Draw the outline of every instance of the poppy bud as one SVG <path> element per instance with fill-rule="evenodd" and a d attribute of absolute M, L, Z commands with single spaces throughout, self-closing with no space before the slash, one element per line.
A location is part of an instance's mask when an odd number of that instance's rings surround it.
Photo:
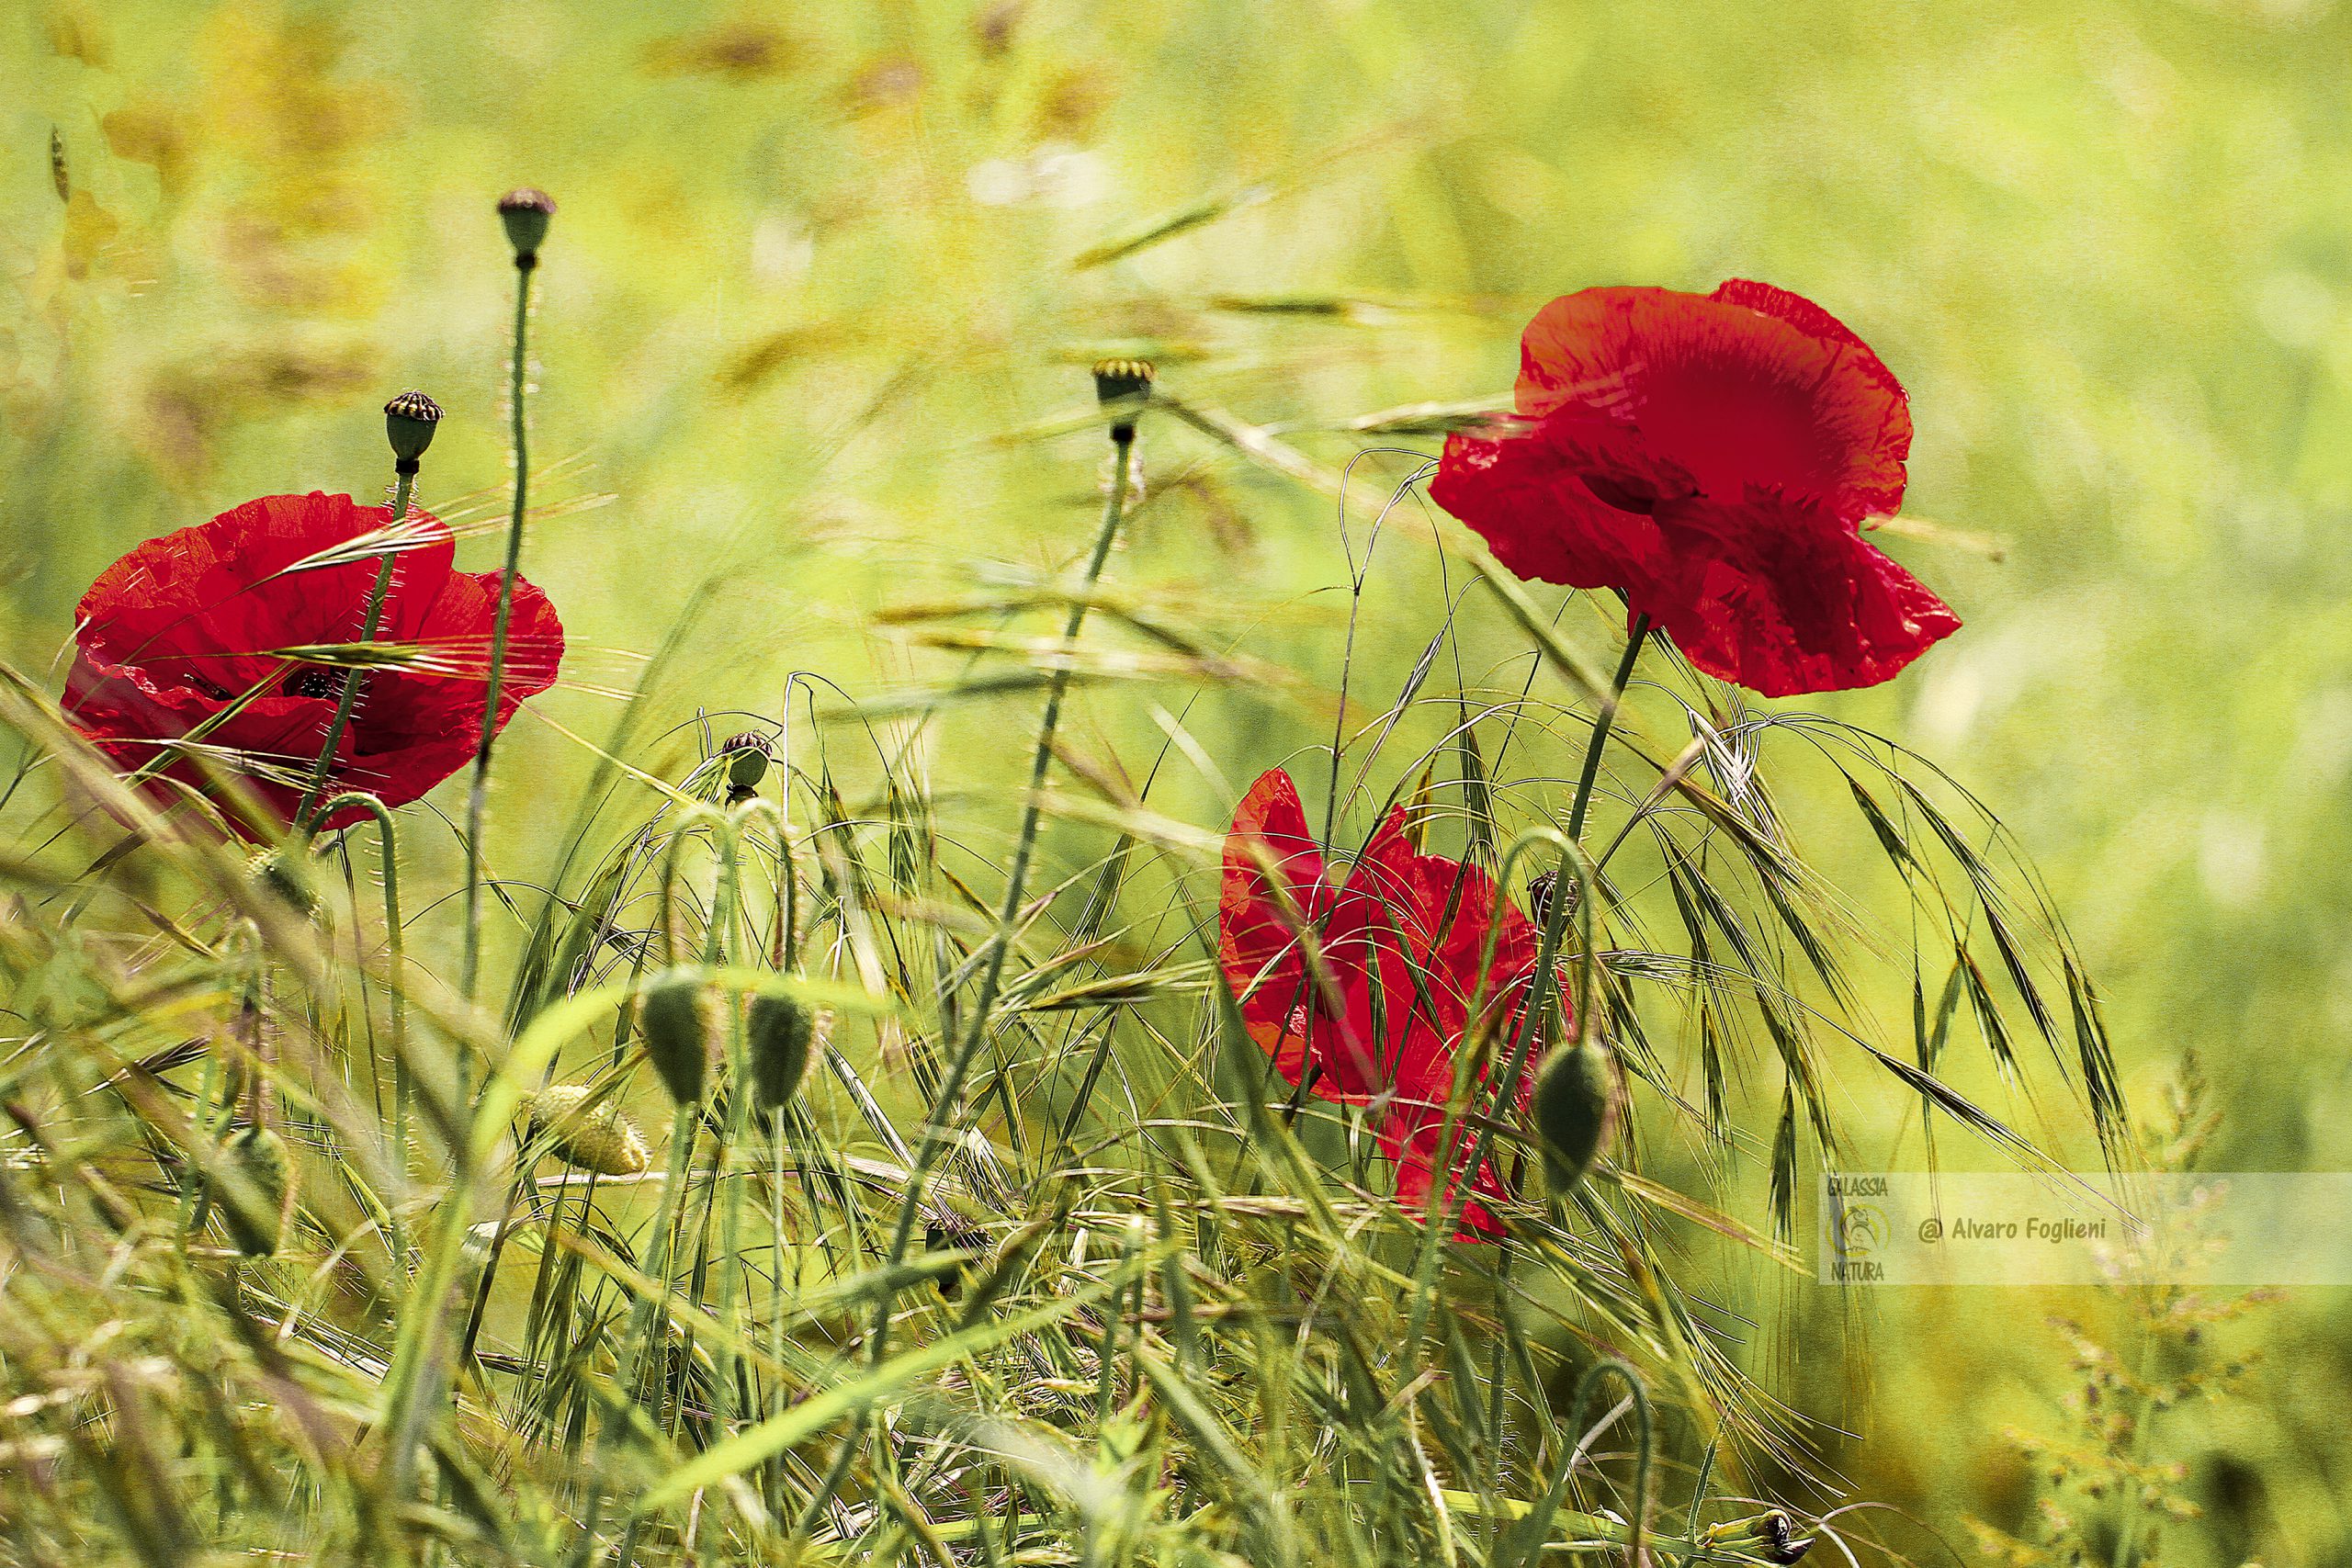
<path fill-rule="evenodd" d="M 554 1083 L 536 1093 L 528 1103 L 528 1126 L 531 1138 L 548 1135 L 554 1156 L 573 1167 L 605 1176 L 630 1176 L 641 1173 L 650 1166 L 650 1152 L 639 1130 L 608 1098 L 583 1111 L 591 1092 L 583 1086 Z"/>
<path fill-rule="evenodd" d="M 775 1111 L 790 1100 L 804 1077 L 815 1040 L 830 1018 L 812 1011 L 793 997 L 763 992 L 750 997 L 746 1015 L 746 1044 L 756 1104 L 763 1111 Z"/>
<path fill-rule="evenodd" d="M 543 243 L 557 206 L 546 193 L 528 186 L 511 191 L 498 200 L 497 209 L 515 254 L 516 266 L 526 269 L 537 265 L 537 253 Z"/>
<path fill-rule="evenodd" d="M 729 759 L 729 778 L 731 788 L 746 799 L 762 781 L 773 759 L 773 747 L 768 739 L 756 732 L 746 732 L 731 737 L 720 750 Z"/>
<path fill-rule="evenodd" d="M 1532 1116 L 1543 1143 L 1547 1172 L 1555 1192 L 1565 1195 L 1591 1168 L 1614 1125 L 1617 1096 L 1614 1066 L 1605 1046 L 1579 1041 L 1555 1048 L 1540 1069 L 1532 1097 Z"/>
<path fill-rule="evenodd" d="M 715 1037 L 716 1011 L 707 982 L 698 970 L 678 967 L 654 977 L 643 989 L 639 1007 L 639 1026 L 647 1054 L 665 1087 L 680 1104 L 699 1103 L 705 1093 Z"/>
<path fill-rule="evenodd" d="M 1114 440 L 1127 441 L 1134 437 L 1136 410 L 1149 398 L 1154 378 L 1154 369 L 1150 362 L 1139 359 L 1110 358 L 1096 362 L 1092 371 L 1099 404 L 1115 411 L 1113 433 Z"/>
<path fill-rule="evenodd" d="M 283 1220 L 293 1190 L 293 1169 L 287 1147 L 276 1134 L 262 1126 L 247 1126 L 230 1134 L 220 1150 L 241 1181 L 224 1184 L 221 1190 L 223 1224 L 238 1250 L 251 1258 L 273 1256 L 280 1245 Z"/>
<path fill-rule="evenodd" d="M 304 876 L 279 848 L 265 848 L 255 852 L 247 863 L 247 874 L 257 884 L 305 916 L 316 913 L 319 900 Z"/>
<path fill-rule="evenodd" d="M 418 461 L 430 446 L 444 412 L 438 404 L 421 391 L 412 390 L 398 395 L 384 406 L 388 439 L 396 458 L 396 471 L 412 474 L 417 471 Z"/>

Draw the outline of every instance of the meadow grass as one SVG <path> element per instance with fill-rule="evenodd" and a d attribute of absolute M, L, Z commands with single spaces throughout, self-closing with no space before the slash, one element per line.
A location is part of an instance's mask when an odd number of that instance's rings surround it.
<path fill-rule="evenodd" d="M 1546 1541 L 1622 1553 L 1639 1517 L 1653 1556 L 1769 1557 L 1776 1530 L 1926 1556 L 1973 1516 L 2032 1535 L 2026 1450 L 1979 1440 L 2071 1384 L 2081 1347 L 2011 1304 L 1825 1300 L 1797 1264 L 1812 1173 L 1837 1156 L 2096 1162 L 2121 1132 L 2120 1083 L 2199 1043 L 2232 1099 L 2224 1156 L 2250 1168 L 2332 1158 L 2327 938 L 2342 905 L 2330 520 L 2342 506 L 2340 127 L 2328 109 L 2344 18 L 2323 8 L 2101 6 L 2092 18 L 1824 7 L 1765 37 L 1727 9 L 1300 13 L 1222 6 L 979 14 L 569 22 L 517 6 L 476 51 L 469 17 L 430 5 L 377 30 L 251 6 L 174 17 L 61 6 L 11 45 L 15 319 L 0 352 L 10 531 L 6 1005 L 5 1551 L 28 1562 L 290 1552 L 543 1562 L 892 1554 L 961 1560 L 1525 1561 Z M 1624 624 L 1615 605 L 1519 586 L 1432 526 L 1406 484 L 1453 423 L 1497 406 L 1521 307 L 1587 281 L 1709 285 L 1736 271 L 1800 285 L 1863 326 L 1917 394 L 1921 524 L 1894 547 L 1953 590 L 1972 626 L 1902 698 L 1751 710 L 1651 650 L 1605 750 L 1591 741 Z M 501 742 L 485 818 L 444 798 L 337 834 L 269 878 L 108 783 L 57 726 L 46 668 L 89 575 L 129 544 L 261 491 L 376 483 L 373 403 L 416 382 L 458 409 L 418 498 L 472 540 L 521 538 L 581 632 L 564 682 Z M 1634 1084 L 1624 1141 L 1578 1190 L 1547 1194 L 1524 1128 L 1465 1103 L 1461 1124 L 1526 1171 L 1508 1248 L 1430 1240 L 1357 1117 L 1290 1094 L 1226 1011 L 1214 962 L 1215 845 L 1238 787 L 1286 758 L 1348 846 L 1396 799 L 1439 848 L 1492 863 L 1588 805 L 1597 940 L 1561 932 Z M 2171 1431 L 2230 1528 L 2173 1527 L 2167 1557 L 2314 1554 L 2341 1529 L 2326 1431 L 2345 1341 L 2324 1295 L 2270 1320 L 2299 1375 Z M 633 997 L 680 963 L 831 1015 L 804 1089 L 771 1126 L 718 1041 L 713 1098 L 681 1113 L 641 1057 Z M 1082 576 L 1111 457 L 1082 371 L 1104 352 L 1159 360 L 1137 491 L 1098 582 Z M 526 176 L 565 197 L 537 315 L 517 330 L 488 196 Z M 726 739 L 755 728 L 778 752 L 756 813 L 729 810 Z M 294 1152 L 285 1192 L 232 1152 L 255 1104 Z M 542 374 L 540 463 L 485 490 Z M 1115 171 L 1106 205 L 1057 206 L 1072 143 Z M 2099 1558 L 2115 1545 L 2111 1495 L 2073 1513 Z M 1032 788 L 1040 709 L 1069 710 Z M 306 651 L 360 669 L 398 648 Z M 993 158 L 1031 194 L 994 206 Z"/>

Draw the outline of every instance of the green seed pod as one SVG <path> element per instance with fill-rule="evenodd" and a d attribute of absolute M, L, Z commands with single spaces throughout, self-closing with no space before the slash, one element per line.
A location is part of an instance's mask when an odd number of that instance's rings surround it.
<path fill-rule="evenodd" d="M 715 1010 L 707 981 L 699 970 L 677 967 L 656 976 L 645 986 L 640 998 L 638 1021 L 646 1053 L 671 1095 L 681 1104 L 697 1103 L 705 1097 L 715 1039 Z"/>
<path fill-rule="evenodd" d="M 763 992 L 749 998 L 746 1012 L 746 1044 L 756 1104 L 760 1111 L 773 1112 L 789 1101 L 804 1077 L 815 1042 L 830 1020 L 790 997 Z"/>
<path fill-rule="evenodd" d="M 1615 1066 L 1605 1046 L 1580 1041 L 1555 1049 L 1540 1068 L 1532 1098 L 1532 1115 L 1544 1146 L 1547 1173 L 1555 1191 L 1564 1195 L 1590 1169 L 1614 1127 L 1618 1096 Z"/>
<path fill-rule="evenodd" d="M 535 1140 L 548 1135 L 555 1156 L 580 1169 L 614 1177 L 639 1175 L 650 1166 L 650 1151 L 638 1128 L 610 1099 L 587 1106 L 591 1090 L 581 1085 L 553 1084 L 532 1095 L 527 1110 L 529 1134 Z"/>
<path fill-rule="evenodd" d="M 499 199 L 497 209 L 519 265 L 527 267 L 536 264 L 537 254 L 545 238 L 557 207 L 550 197 L 537 188 L 524 187 L 509 192 Z"/>
<path fill-rule="evenodd" d="M 444 412 L 437 403 L 421 391 L 413 390 L 396 396 L 385 405 L 387 436 L 401 472 L 415 473 L 415 465 L 432 443 Z"/>
<path fill-rule="evenodd" d="M 274 1256 L 280 1243 L 283 1223 L 293 1195 L 294 1173 L 288 1148 L 277 1135 L 265 1127 L 248 1126 L 231 1134 L 220 1149 L 241 1181 L 220 1183 L 219 1193 L 222 1221 L 234 1246 L 248 1258 Z"/>

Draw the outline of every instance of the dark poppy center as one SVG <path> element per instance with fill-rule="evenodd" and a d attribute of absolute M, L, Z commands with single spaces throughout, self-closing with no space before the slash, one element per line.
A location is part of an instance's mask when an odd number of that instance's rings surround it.
<path fill-rule="evenodd" d="M 1646 515 L 1653 513 L 1660 498 L 1654 494 L 1598 474 L 1581 475 L 1581 481 L 1593 495 L 1611 507 L 1625 512 Z"/>
<path fill-rule="evenodd" d="M 284 684 L 285 693 L 293 696 L 331 700 L 338 696 L 341 691 L 341 682 L 334 672 L 316 666 L 306 666 L 288 676 Z"/>

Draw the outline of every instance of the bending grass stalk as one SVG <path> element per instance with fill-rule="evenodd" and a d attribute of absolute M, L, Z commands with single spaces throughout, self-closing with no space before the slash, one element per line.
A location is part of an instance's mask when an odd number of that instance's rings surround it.
<path fill-rule="evenodd" d="M 1556 957 L 1568 916 L 1566 900 L 1556 895 L 1548 902 L 1535 971 L 1509 1060 L 1498 1080 L 1489 1114 L 1480 1119 L 1461 1179 L 1447 1178 L 1440 1211 L 1423 1217 L 1424 1232 L 1414 1277 L 1412 1304 L 1404 1348 L 1403 1381 L 1418 1376 L 1421 1346 L 1435 1297 L 1435 1269 L 1445 1239 L 1454 1234 L 1469 1201 L 1476 1176 L 1487 1157 L 1496 1122 L 1513 1100 L 1556 986 Z M 1537 829 L 1514 841 L 1498 870 L 1495 915 L 1490 920 L 1468 1018 L 1480 1017 L 1500 924 L 1499 910 L 1519 858 L 1539 842 L 1555 842 L 1561 848 L 1560 874 L 1574 873 L 1582 960 L 1578 969 L 1576 1020 L 1580 1037 L 1590 1041 L 1598 1032 L 1597 981 L 1594 910 L 1599 893 L 1596 869 L 1577 840 L 1611 718 L 1631 674 L 1648 627 L 1647 617 L 1639 618 L 1594 731 L 1572 808 L 1570 832 L 1565 836 L 1547 829 Z M 1449 1174 L 1476 1066 L 1476 1052 L 1458 1053 L 1453 1083 L 1433 1169 Z"/>
<path fill-rule="evenodd" d="M 680 815 L 665 850 L 662 874 L 663 927 L 667 963 L 677 963 L 673 896 L 678 853 L 688 837 L 688 829 L 700 820 L 711 823 L 714 840 L 723 852 L 722 890 L 730 901 L 739 885 L 740 841 L 733 819 L 697 803 Z M 485 1258 L 458 1345 L 456 1365 L 459 1377 L 474 1365 L 477 1345 L 505 1247 L 534 1176 L 534 1166 L 518 1165 Z M 706 962 L 714 966 L 722 962 L 719 933 L 733 918 L 729 912 L 713 922 L 707 937 Z M 553 1078 L 552 1062 L 541 1088 Z M 543 1263 L 549 1254 L 542 1249 Z M 731 909 L 731 901 L 721 908 Z"/>
<path fill-rule="evenodd" d="M 1650 1476 L 1653 1458 L 1654 1417 L 1646 1390 L 1638 1373 L 1624 1360 L 1612 1357 L 1595 1361 L 1580 1377 L 1572 1394 L 1568 1429 L 1576 1440 L 1562 1460 L 1559 1473 L 1541 1500 L 1521 1518 L 1520 1560 L 1532 1562 L 1543 1550 L 1554 1522 L 1560 1515 L 1577 1464 L 1597 1431 L 1584 1427 L 1594 1396 L 1604 1380 L 1613 1374 L 1625 1383 L 1634 1414 L 1637 1445 L 1632 1516 L 1623 1529 L 1629 1564 L 1645 1564 Z M 1696 1538 L 1695 1517 L 1690 1540 L 1666 1543 L 1689 1550 L 1684 1558 L 1685 1564 L 1700 1560 L 1704 1550 Z"/>
<path fill-rule="evenodd" d="M 910 1168 L 888 1256 L 888 1268 L 895 1269 L 905 1261 L 931 1170 L 953 1134 L 949 1125 L 966 1080 L 988 1036 L 988 1025 L 1026 895 L 1026 879 L 1040 826 L 1042 799 L 1069 679 L 1068 665 L 1056 668 L 1049 682 L 1019 833 L 997 924 L 965 1036 L 949 1066 Z M 1114 430 L 1114 464 L 1109 497 L 1079 595 L 1072 602 L 1062 638 L 1066 649 L 1073 645 L 1081 632 L 1089 603 L 1121 526 L 1133 463 L 1134 428 L 1124 423 Z M 795 1536 L 808 1534 L 846 1477 L 854 1446 L 845 1442 L 798 1519 Z M 896 1292 L 887 1282 L 880 1291 L 869 1336 L 869 1364 L 878 1367 L 886 1357 Z"/>
<path fill-rule="evenodd" d="M 676 1224 L 686 1184 L 686 1168 L 697 1130 L 701 1107 L 693 1102 L 681 1102 L 674 1112 L 662 1192 L 644 1270 L 651 1285 L 636 1302 L 613 1383 L 615 1399 L 625 1408 L 634 1404 L 641 1364 L 669 1285 L 671 1233 Z M 594 1476 L 573 1559 L 574 1568 L 583 1568 L 597 1553 L 596 1533 L 606 1497 L 601 1465 L 591 1469 Z M 625 1413 L 614 1412 L 601 1427 L 596 1446 L 600 1454 L 608 1452 L 616 1429 L 626 1425 Z"/>
<path fill-rule="evenodd" d="M 536 259 L 518 254 L 516 295 L 509 387 L 514 482 L 505 560 L 494 617 L 482 730 L 469 791 L 467 812 L 463 953 L 460 995 L 469 1002 L 476 995 L 481 955 L 481 832 L 486 806 L 488 776 L 498 729 L 498 716 L 513 599 L 525 524 L 528 479 L 526 382 L 528 311 Z M 462 1049 L 458 1062 L 460 1099 L 464 1098 L 469 1064 Z"/>
<path fill-rule="evenodd" d="M 362 667 L 348 672 L 322 750 L 294 819 L 297 837 L 306 836 L 311 823 L 332 814 L 329 808 L 322 807 L 313 814 L 312 807 L 326 785 L 341 739 L 356 707 L 368 676 Z M 398 552 L 387 551 L 381 558 L 379 572 L 366 604 L 359 642 L 372 642 L 379 627 L 384 607 L 399 559 Z M 394 497 L 390 511 L 390 523 L 396 526 L 407 518 L 413 488 L 413 473 L 398 472 Z"/>
<path fill-rule="evenodd" d="M 1561 874 L 1575 873 L 1583 961 L 1579 970 L 1577 1022 L 1581 1035 L 1589 1038 L 1597 1027 L 1595 998 L 1598 962 L 1594 941 L 1593 908 L 1598 891 L 1596 867 L 1581 847 L 1582 834 L 1607 739 L 1652 625 L 1649 616 L 1637 614 L 1609 689 L 1599 708 L 1573 799 L 1565 840 L 1547 831 L 1522 837 L 1507 854 L 1497 879 L 1497 905 L 1508 895 L 1511 869 L 1520 856 L 1538 840 L 1557 840 L 1562 851 Z M 1448 1187 L 1441 1224 L 1429 1224 L 1416 1276 L 1412 1327 L 1406 1341 L 1408 1357 L 1416 1360 L 1432 1292 L 1435 1261 L 1443 1237 L 1452 1234 L 1468 1202 L 1469 1190 L 1487 1154 L 1495 1118 L 1511 1102 L 1555 979 L 1555 959 L 1567 912 L 1562 897 L 1548 899 L 1536 972 L 1510 1058 L 1492 1100 L 1495 1111 L 1479 1126 L 1463 1179 Z M 1459 1053 L 1455 1083 L 1440 1138 L 1436 1169 L 1448 1172 L 1475 1053 Z M 1493 961 L 1500 908 L 1489 926 L 1479 971 L 1480 980 L 1468 1016 L 1476 1020 L 1483 1010 L 1485 981 Z"/>
<path fill-rule="evenodd" d="M 397 831 L 390 812 L 375 795 L 351 790 L 334 796 L 319 808 L 322 819 L 348 806 L 363 808 L 374 818 L 378 830 L 387 935 L 389 1013 L 394 1071 L 394 1112 L 391 1142 L 397 1172 L 404 1190 L 410 1175 L 410 1123 L 413 1092 L 407 1055 L 404 942 L 399 887 Z M 390 1238 L 394 1258 L 404 1270 L 407 1256 L 404 1222 L 401 1218 L 406 1194 L 390 1206 Z"/>

